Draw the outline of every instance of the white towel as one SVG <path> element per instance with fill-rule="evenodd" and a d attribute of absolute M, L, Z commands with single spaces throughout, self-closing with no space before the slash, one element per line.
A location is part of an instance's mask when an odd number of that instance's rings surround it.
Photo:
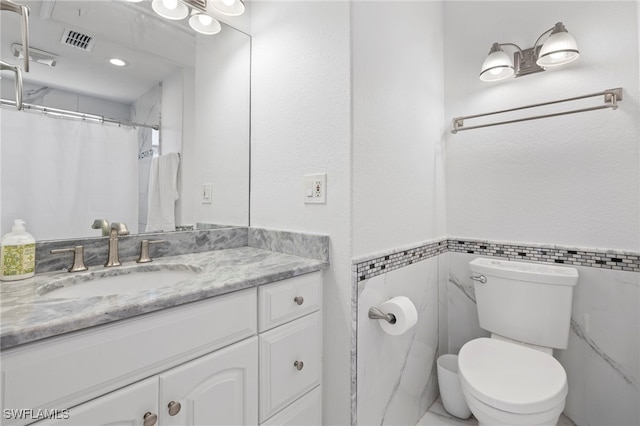
<path fill-rule="evenodd" d="M 148 208 L 146 228 L 146 232 L 159 231 L 175 231 L 175 202 L 179 197 L 177 187 L 177 175 L 180 157 L 176 152 L 152 158 L 150 172 L 148 202 Z"/>

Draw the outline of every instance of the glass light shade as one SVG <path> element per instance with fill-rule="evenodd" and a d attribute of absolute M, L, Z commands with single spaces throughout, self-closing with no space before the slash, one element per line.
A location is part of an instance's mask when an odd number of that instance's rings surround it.
<path fill-rule="evenodd" d="M 186 5 L 181 2 L 177 1 L 169 1 L 165 4 L 165 0 L 153 0 L 151 5 L 153 10 L 159 15 L 164 18 L 172 20 L 180 20 L 186 18 L 189 14 L 189 9 Z"/>
<path fill-rule="evenodd" d="M 224 15 L 231 16 L 238 16 L 243 14 L 245 10 L 245 6 L 243 0 L 212 0 L 211 3 L 217 11 Z"/>
<path fill-rule="evenodd" d="M 515 73 L 512 62 L 508 55 L 500 49 L 495 51 L 492 47 L 492 51 L 485 60 L 481 68 L 480 79 L 483 81 L 497 81 L 511 76 Z"/>
<path fill-rule="evenodd" d="M 543 45 L 539 53 L 536 62 L 538 66 L 546 67 L 562 65 L 576 60 L 579 56 L 579 52 L 574 38 L 568 33 L 568 32 L 565 31 L 552 33 Z"/>
<path fill-rule="evenodd" d="M 213 35 L 219 33 L 221 30 L 221 26 L 220 22 L 208 15 L 201 13 L 194 13 L 189 19 L 189 24 L 192 29 L 202 34 L 209 35 Z"/>

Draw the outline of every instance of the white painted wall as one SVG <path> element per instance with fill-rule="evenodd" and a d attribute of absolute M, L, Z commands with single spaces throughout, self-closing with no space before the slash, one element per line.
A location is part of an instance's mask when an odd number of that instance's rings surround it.
<path fill-rule="evenodd" d="M 175 217 L 177 225 L 195 224 L 193 214 L 197 192 L 192 188 L 196 173 L 195 168 L 187 166 L 190 161 L 194 161 L 197 156 L 196 148 L 192 142 L 195 140 L 195 126 L 196 120 L 194 100 L 195 98 L 195 69 L 183 67 L 182 71 L 183 105 L 182 145 L 181 146 L 181 165 L 178 171 L 178 190 L 180 197 L 176 202 L 176 208 Z"/>
<path fill-rule="evenodd" d="M 469 131 L 447 136 L 446 153 L 448 235 L 452 236 L 509 241 L 560 244 L 572 246 L 638 250 L 640 246 L 639 87 L 637 2 L 612 1 L 594 2 L 444 2 L 446 118 L 473 114 L 596 92 L 617 87 L 624 87 L 624 100 L 617 111 L 598 111 Z M 577 41 L 582 56 L 578 60 L 555 70 L 495 83 L 481 82 L 478 78 L 480 67 L 493 42 L 513 42 L 524 48 L 531 47 L 538 36 L 561 20 Z M 592 99 L 591 105 L 601 104 L 601 99 Z"/>
<path fill-rule="evenodd" d="M 178 69 L 162 81 L 161 116 L 161 129 L 160 154 L 163 155 L 170 153 L 180 153 L 182 149 L 183 133 L 183 108 L 184 104 L 183 75 L 183 69 Z"/>
<path fill-rule="evenodd" d="M 350 423 L 350 380 L 351 293 L 350 280 L 351 252 L 351 184 L 349 23 L 350 11 L 348 2 L 260 2 L 251 2 L 253 48 L 252 61 L 251 226 L 327 234 L 331 236 L 330 258 L 331 268 L 324 273 L 323 330 L 324 345 L 323 374 L 323 425 L 344 425 Z M 327 173 L 327 205 L 303 205 L 302 175 L 319 172 Z"/>
<path fill-rule="evenodd" d="M 445 235 L 444 172 L 441 142 L 444 128 L 443 6 L 441 2 L 354 2 L 352 9 L 353 171 L 353 255 L 356 257 L 431 239 Z"/>
<path fill-rule="evenodd" d="M 183 200 L 180 206 L 180 224 L 193 224 L 200 222 L 247 226 L 249 214 L 249 150 L 250 128 L 250 66 L 251 44 L 250 37 L 245 34 L 226 28 L 215 36 L 197 36 L 197 51 L 195 73 L 194 109 L 183 116 L 192 122 L 191 117 L 196 116 L 193 136 L 185 138 L 180 186 Z M 202 204 L 200 192 L 202 185 L 212 183 L 212 204 Z"/>

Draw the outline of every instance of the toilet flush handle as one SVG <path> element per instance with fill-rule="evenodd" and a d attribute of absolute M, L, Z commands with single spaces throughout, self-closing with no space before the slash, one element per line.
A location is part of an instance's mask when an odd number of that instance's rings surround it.
<path fill-rule="evenodd" d="M 483 284 L 487 282 L 487 280 L 486 276 L 482 275 L 478 275 L 480 276 L 471 276 L 470 278 L 475 281 L 478 281 Z"/>

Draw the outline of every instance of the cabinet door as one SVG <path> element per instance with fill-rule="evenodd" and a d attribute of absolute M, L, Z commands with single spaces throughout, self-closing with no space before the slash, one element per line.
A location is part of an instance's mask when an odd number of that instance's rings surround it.
<path fill-rule="evenodd" d="M 170 370 L 160 375 L 160 397 L 162 426 L 178 425 L 183 426 L 204 425 L 208 426 L 223 425 L 256 425 L 258 421 L 258 346 L 257 336 L 246 340 L 197 359 Z M 173 413 L 168 409 L 172 402 Z M 177 404 L 181 404 L 178 411 Z"/>
<path fill-rule="evenodd" d="M 260 421 L 264 421 L 319 384 L 321 376 L 321 319 L 319 311 L 276 328 L 260 335 Z"/>
<path fill-rule="evenodd" d="M 57 420 L 49 420 L 38 422 L 36 426 L 85 426 L 89 425 L 128 426 L 145 426 L 145 414 L 150 412 L 146 425 L 153 426 L 152 416 L 158 416 L 158 377 L 153 377 L 112 392 L 88 402 L 72 408 L 66 413 L 58 413 Z"/>

